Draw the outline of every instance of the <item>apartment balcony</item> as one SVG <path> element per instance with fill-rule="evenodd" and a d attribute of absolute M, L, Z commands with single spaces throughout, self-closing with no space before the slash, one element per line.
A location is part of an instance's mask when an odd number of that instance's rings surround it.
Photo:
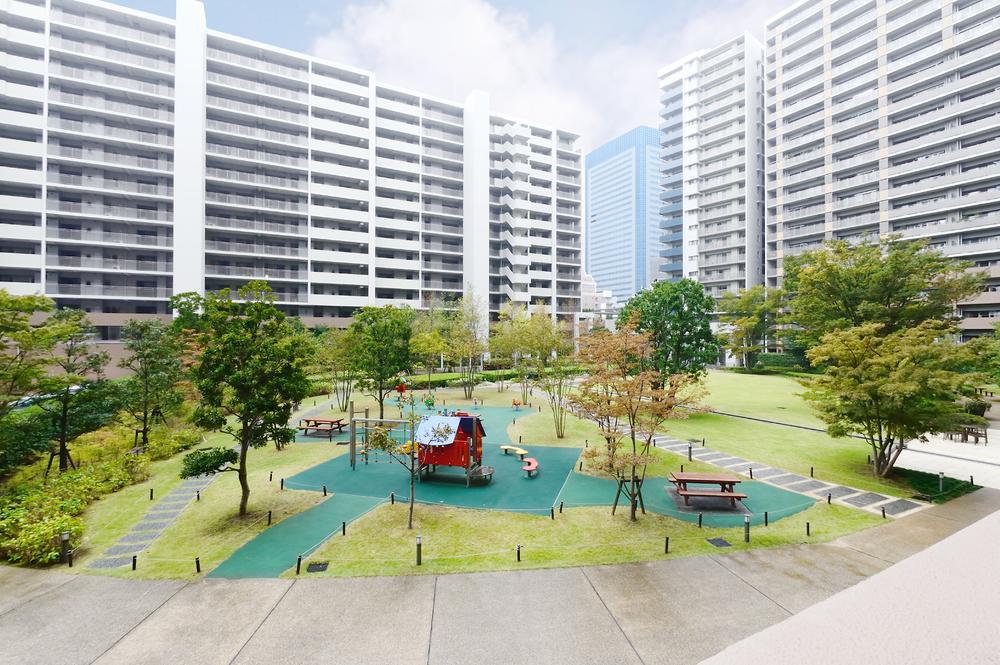
<path fill-rule="evenodd" d="M 301 102 L 307 102 L 309 94 L 305 91 L 269 84 L 246 78 L 228 75 L 208 70 L 206 78 L 209 84 L 216 84 L 239 90 L 251 91 L 274 97 Z"/>
<path fill-rule="evenodd" d="M 907 162 L 888 167 L 887 174 L 890 178 L 931 168 L 939 168 L 951 164 L 994 154 L 1000 152 L 1000 139 L 995 139 L 965 148 L 955 148 L 943 149 L 937 153 L 922 156 Z"/>
<path fill-rule="evenodd" d="M 240 101 L 209 94 L 207 98 L 207 107 L 235 112 L 256 118 L 264 117 L 287 122 L 305 125 L 309 122 L 309 115 L 305 112 L 283 109 L 265 105 Z"/>
<path fill-rule="evenodd" d="M 833 229 L 838 230 L 879 224 L 881 220 L 880 213 L 876 212 L 857 214 L 856 215 L 835 217 L 833 220 Z"/>
<path fill-rule="evenodd" d="M 113 113 L 166 123 L 172 123 L 174 119 L 173 112 L 161 106 L 149 106 L 111 100 L 97 93 L 77 94 L 59 90 L 49 90 L 49 103 L 60 105 L 67 105 L 81 109 L 106 111 Z"/>
<path fill-rule="evenodd" d="M 835 210 L 844 209 L 861 205 L 865 205 L 879 202 L 879 193 L 877 190 L 834 199 L 831 207 Z"/>
<path fill-rule="evenodd" d="M 308 183 L 304 178 L 292 178 L 214 167 L 206 167 L 206 177 L 210 179 L 250 184 L 272 188 L 303 191 L 307 189 Z"/>
<path fill-rule="evenodd" d="M 298 201 L 261 197 L 247 196 L 210 191 L 205 194 L 206 203 L 224 205 L 235 207 L 255 209 L 263 209 L 294 212 L 305 212 L 309 209 L 306 201 Z"/>
<path fill-rule="evenodd" d="M 172 295 L 172 289 L 163 287 L 114 286 L 48 283 L 45 288 L 46 295 L 53 296 L 74 296 L 112 298 L 123 298 L 153 300 L 168 300 Z"/>
<path fill-rule="evenodd" d="M 46 209 L 51 212 L 67 213 L 91 216 L 109 217 L 123 219 L 163 222 L 172 222 L 174 213 L 164 210 L 154 210 L 121 206 L 74 202 L 49 199 L 46 204 Z"/>
<path fill-rule="evenodd" d="M 954 102 L 947 104 L 942 108 L 937 108 L 901 122 L 890 124 L 887 130 L 888 135 L 892 136 L 937 123 L 965 113 L 988 107 L 994 104 L 1000 103 L 1000 91 L 995 91 L 965 100 L 961 102 Z M 961 125 L 962 128 L 971 129 L 973 125 L 979 125 L 988 119 L 983 119 L 978 121 Z"/>
<path fill-rule="evenodd" d="M 878 150 L 871 150 L 864 153 L 858 154 L 845 159 L 835 159 L 832 164 L 830 170 L 834 173 L 848 169 L 852 169 L 860 166 L 867 165 L 878 166 L 880 157 Z"/>
<path fill-rule="evenodd" d="M 151 45 L 169 49 L 174 48 L 174 39 L 163 32 L 154 32 L 126 26 L 90 16 L 84 16 L 72 13 L 59 8 L 52 8 L 51 13 L 51 20 L 57 22 L 78 27 L 102 35 L 109 34 L 136 42 L 145 45 Z"/>
<path fill-rule="evenodd" d="M 812 216 L 825 214 L 826 208 L 825 204 L 812 205 L 790 209 L 786 208 L 782 213 L 782 219 L 786 222 Z"/>
<path fill-rule="evenodd" d="M 205 222 L 207 227 L 252 232 L 261 232 L 271 234 L 302 236 L 307 234 L 308 228 L 305 224 L 299 225 L 288 224 L 252 219 L 246 219 L 213 215 L 205 215 Z"/>
<path fill-rule="evenodd" d="M 817 235 L 821 236 L 825 234 L 825 223 L 820 223 L 795 226 L 785 226 L 782 230 L 782 234 L 784 238 L 797 238 Z"/>
<path fill-rule="evenodd" d="M 68 269 L 80 269 L 91 271 L 125 273 L 150 273 L 173 274 L 173 263 L 168 260 L 151 261 L 128 259 L 113 259 L 93 257 L 47 255 L 45 263 L 49 268 Z"/>
<path fill-rule="evenodd" d="M 48 149 L 49 157 L 63 158 L 91 162 L 98 165 L 105 163 L 138 168 L 172 174 L 173 168 L 173 160 L 162 157 L 158 159 L 112 152 L 97 148 L 78 148 L 49 144 Z"/>
<path fill-rule="evenodd" d="M 281 269 L 258 266 L 251 267 L 243 266 L 221 265 L 206 262 L 205 271 L 207 277 L 236 277 L 254 279 L 289 281 L 306 281 L 307 275 L 304 265 L 302 270 Z"/>
<path fill-rule="evenodd" d="M 308 65 L 304 60 L 299 68 L 268 61 L 258 57 L 252 57 L 212 47 L 208 47 L 205 52 L 208 58 L 240 66 L 255 71 L 263 71 L 288 78 L 303 80 L 309 77 Z"/>
<path fill-rule="evenodd" d="M 170 56 L 163 55 L 156 57 L 148 56 L 125 50 L 112 48 L 104 45 L 70 39 L 57 35 L 53 35 L 50 40 L 50 45 L 54 49 L 101 59 L 118 64 L 125 64 L 135 67 L 140 67 L 157 72 L 174 73 L 174 64 Z"/>
<path fill-rule="evenodd" d="M 878 169 L 866 172 L 852 175 L 850 177 L 834 180 L 832 187 L 834 192 L 844 189 L 880 181 L 882 175 Z"/>
<path fill-rule="evenodd" d="M 935 246 L 948 257 L 963 257 L 987 253 L 1000 251 L 1000 237 L 988 237 L 990 238 L 955 241 Z"/>
<path fill-rule="evenodd" d="M 970 194 L 959 194 L 952 192 L 938 196 L 931 200 L 907 204 L 899 205 L 891 209 L 890 213 L 893 219 L 905 218 L 929 213 L 955 210 L 970 206 L 983 204 L 1000 202 L 1000 185 L 989 190 Z"/>
<path fill-rule="evenodd" d="M 206 125 L 207 130 L 211 132 L 219 132 L 232 135 L 252 138 L 265 141 L 290 145 L 302 146 L 308 144 L 308 137 L 304 134 L 298 134 L 273 130 L 213 119 L 208 119 Z"/>
<path fill-rule="evenodd" d="M 172 247 L 173 241 L 172 236 L 147 234 L 95 231 L 87 231 L 76 229 L 68 229 L 50 226 L 46 230 L 45 236 L 51 239 L 99 244 L 120 245 L 132 245 L 140 247 Z"/>
<path fill-rule="evenodd" d="M 1000 17 L 994 17 L 975 26 L 968 28 L 956 33 L 954 37 L 955 42 L 959 44 L 965 43 L 979 37 L 990 34 L 1000 29 Z"/>
<path fill-rule="evenodd" d="M 899 49 L 909 46 L 925 37 L 941 33 L 942 27 L 940 20 L 932 23 L 890 40 L 887 43 L 887 51 L 890 53 Z M 956 36 L 956 41 L 960 41 Z"/>
<path fill-rule="evenodd" d="M 50 184 L 81 188 L 91 191 L 96 190 L 106 190 L 110 192 L 127 192 L 157 197 L 172 198 L 174 190 L 172 186 L 161 184 L 148 184 L 130 180 L 112 179 L 88 175 L 84 176 L 53 172 L 49 172 L 47 180 Z"/>
<path fill-rule="evenodd" d="M 309 253 L 305 246 L 290 246 L 232 241 L 206 240 L 205 247 L 206 252 L 241 254 L 255 256 L 305 256 Z"/>
<path fill-rule="evenodd" d="M 308 160 L 305 156 L 301 156 L 262 150 L 248 149 L 211 142 L 206 145 L 206 150 L 209 154 L 224 156 L 254 163 L 263 162 L 293 167 L 306 168 Z"/>
<path fill-rule="evenodd" d="M 174 143 L 171 135 L 153 131 L 146 131 L 109 126 L 103 123 L 90 120 L 86 122 L 74 121 L 50 116 L 48 122 L 50 130 L 117 139 L 131 142 L 166 146 L 170 146 Z"/>
<path fill-rule="evenodd" d="M 937 220 L 899 228 L 893 228 L 891 232 L 900 235 L 905 238 L 913 238 L 932 237 L 991 228 L 1000 227 L 1000 213 L 992 212 L 984 214 L 965 218 L 955 221 Z"/>
<path fill-rule="evenodd" d="M 106 73 L 104 70 L 92 69 L 72 66 L 58 62 L 51 62 L 49 69 L 49 75 L 75 81 L 84 81 L 104 87 L 163 98 L 172 98 L 174 93 L 172 85 L 164 82 L 155 83 Z"/>
<path fill-rule="evenodd" d="M 888 198 L 891 200 L 901 196 L 910 195 L 922 192 L 928 192 L 961 184 L 966 184 L 980 180 L 996 178 L 996 172 L 991 169 L 991 165 L 984 165 L 973 170 L 968 170 L 957 173 L 938 175 L 921 179 L 917 181 L 893 187 L 888 190 Z"/>

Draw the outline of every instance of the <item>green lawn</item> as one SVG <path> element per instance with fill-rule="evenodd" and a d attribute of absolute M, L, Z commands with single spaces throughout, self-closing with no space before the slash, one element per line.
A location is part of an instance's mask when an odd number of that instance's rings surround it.
<path fill-rule="evenodd" d="M 322 499 L 322 494 L 279 489 L 281 478 L 296 473 L 344 452 L 344 448 L 321 444 L 297 444 L 280 451 L 270 447 L 251 450 L 248 463 L 251 488 L 250 513 L 242 519 L 237 516 L 240 491 L 235 473 L 225 473 L 201 493 L 201 501 L 191 503 L 176 520 L 153 544 L 148 551 L 140 553 L 137 573 L 132 573 L 129 567 L 99 572 L 105 574 L 151 578 L 182 578 L 195 576 L 194 557 L 200 557 L 204 573 L 217 565 L 243 544 L 266 527 L 266 514 L 271 509 L 274 523 L 315 505 Z M 148 491 L 152 486 L 160 497 L 180 481 L 178 475 L 182 454 L 171 459 L 153 464 L 151 477 L 147 481 L 103 498 L 85 512 L 86 525 L 85 542 L 77 557 L 80 566 L 101 555 L 105 548 L 127 532 L 149 508 Z M 271 470 L 275 473 L 273 482 L 268 482 Z"/>
<path fill-rule="evenodd" d="M 707 542 L 706 538 L 723 537 L 737 549 L 768 547 L 784 544 L 825 541 L 881 523 L 881 518 L 841 506 L 820 503 L 806 511 L 752 531 L 750 545 L 744 545 L 742 529 L 699 529 L 696 525 L 650 513 L 630 524 L 626 510 L 619 510 L 617 516 L 611 516 L 609 507 L 575 508 L 556 515 L 556 519 L 497 511 L 483 511 L 437 506 L 417 505 L 414 531 L 406 529 L 406 505 L 382 505 L 353 523 L 346 537 L 335 536 L 303 562 L 303 572 L 310 561 L 328 561 L 331 565 L 325 573 L 313 573 L 308 577 L 452 573 L 622 563 L 723 552 Z M 423 565 L 415 566 L 415 535 L 422 535 Z M 670 536 L 670 555 L 664 555 L 664 536 Z M 516 562 L 515 545 L 522 544 L 522 562 Z M 805 537 L 805 521 L 811 522 L 811 537 Z M 283 576 L 294 578 L 294 568 Z"/>
<path fill-rule="evenodd" d="M 823 424 L 813 413 L 809 405 L 801 396 L 806 389 L 798 380 L 785 376 L 744 374 L 727 371 L 709 371 L 705 384 L 710 393 L 704 404 L 713 410 L 787 423 L 822 428 Z"/>

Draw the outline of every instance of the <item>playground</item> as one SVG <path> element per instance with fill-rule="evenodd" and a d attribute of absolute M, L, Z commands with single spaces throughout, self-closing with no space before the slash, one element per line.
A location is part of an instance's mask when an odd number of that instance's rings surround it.
<path fill-rule="evenodd" d="M 476 415 L 482 426 L 481 454 L 474 463 L 491 470 L 488 480 L 467 484 L 465 468 L 437 468 L 415 484 L 414 500 L 419 505 L 478 511 L 488 521 L 483 511 L 513 513 L 540 526 L 574 510 L 598 509 L 607 514 L 616 494 L 616 481 L 584 471 L 580 447 L 512 443 L 508 430 L 515 421 L 532 413 L 523 408 L 454 404 L 456 412 Z M 317 506 L 288 518 L 248 542 L 209 575 L 215 578 L 276 577 L 293 567 L 300 555 L 307 557 L 328 542 L 354 530 L 353 523 L 388 503 L 387 509 L 409 501 L 409 472 L 386 452 L 369 450 L 366 454 L 347 455 L 351 427 L 345 427 L 347 434 L 331 441 L 310 439 L 320 445 L 338 447 L 340 454 L 281 481 L 284 491 L 320 492 L 327 497 Z M 773 522 L 816 506 L 814 498 L 759 482 L 742 482 L 740 488 L 747 498 L 733 506 L 727 501 L 700 499 L 687 506 L 665 477 L 649 476 L 643 487 L 643 502 L 646 512 L 713 529 L 741 528 L 749 515 L 751 524 L 762 525 L 765 511 Z M 406 436 L 397 430 L 398 444 L 403 449 Z M 525 460 L 533 460 L 535 469 L 527 473 Z M 431 422 L 442 418 L 428 409 Z M 436 456 L 447 452 L 447 446 L 433 451 Z M 469 445 L 460 436 L 455 446 Z M 365 420 L 360 417 L 355 424 L 357 430 Z M 627 515 L 627 506 L 618 511 Z"/>

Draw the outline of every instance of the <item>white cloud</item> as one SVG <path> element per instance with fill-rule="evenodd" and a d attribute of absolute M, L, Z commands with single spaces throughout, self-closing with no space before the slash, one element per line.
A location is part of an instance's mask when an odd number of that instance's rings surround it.
<path fill-rule="evenodd" d="M 656 70 L 694 50 L 710 47 L 735 35 L 747 27 L 758 33 L 765 19 L 787 5 L 791 0 L 725 0 L 707 6 L 690 21 L 648 26 L 639 34 L 616 36 L 593 48 L 587 43 L 562 48 L 551 25 L 531 25 L 525 13 L 499 9 L 485 0 L 380 0 L 348 5 L 338 23 L 312 44 L 315 55 L 375 71 L 381 81 L 460 101 L 475 88 L 490 93 L 492 106 L 499 112 L 563 127 L 583 134 L 585 148 L 593 147 L 638 124 L 656 125 L 658 105 Z"/>

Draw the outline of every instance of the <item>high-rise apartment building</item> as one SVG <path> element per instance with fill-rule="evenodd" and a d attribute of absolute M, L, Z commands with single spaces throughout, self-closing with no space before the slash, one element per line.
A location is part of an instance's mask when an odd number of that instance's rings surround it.
<path fill-rule="evenodd" d="M 767 200 L 766 271 L 768 285 L 781 284 L 783 259 L 814 247 L 827 239 L 895 234 L 906 239 L 923 238 L 944 253 L 988 268 L 994 282 L 1000 277 L 1000 0 L 808 0 L 793 5 L 766 25 Z M 966 334 L 991 329 L 1000 314 L 1000 287 L 993 283 L 978 299 L 959 305 Z"/>
<path fill-rule="evenodd" d="M 682 265 L 669 268 L 673 275 L 695 279 L 704 285 L 707 293 L 715 297 L 763 282 L 763 239 L 764 218 L 763 195 L 763 47 L 747 33 L 716 47 L 698 52 L 658 72 L 661 92 L 660 126 L 663 164 L 662 205 L 664 240 L 675 246 L 679 235 L 683 250 Z"/>
<path fill-rule="evenodd" d="M 462 104 L 380 83 L 374 74 L 207 29 L 203 5 L 197 0 L 178 0 L 175 20 L 92 0 L 9 0 L 0 5 L 0 283 L 14 293 L 45 293 L 61 305 L 84 308 L 110 338 L 125 319 L 138 315 L 168 316 L 171 294 L 234 287 L 256 278 L 269 280 L 283 309 L 311 323 L 342 324 L 359 305 L 422 304 L 473 292 L 482 303 L 484 318 L 508 300 L 541 305 L 567 320 L 580 311 L 581 243 L 581 159 L 572 132 L 503 117 L 491 111 L 487 95 L 475 92 Z"/>
<path fill-rule="evenodd" d="M 586 272 L 595 279 L 597 291 L 610 290 L 618 301 L 623 302 L 664 275 L 660 271 L 661 262 L 660 191 L 661 168 L 659 131 L 651 127 L 638 127 L 591 151 L 585 158 L 586 180 L 586 250 L 585 254 Z"/>

